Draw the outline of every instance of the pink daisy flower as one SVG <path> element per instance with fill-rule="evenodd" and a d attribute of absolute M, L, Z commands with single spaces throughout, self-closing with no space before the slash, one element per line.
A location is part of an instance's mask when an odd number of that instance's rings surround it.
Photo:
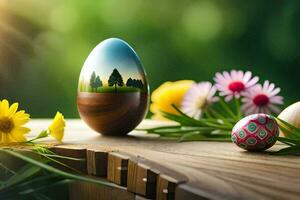
<path fill-rule="evenodd" d="M 243 71 L 232 70 L 229 74 L 229 72 L 225 71 L 221 74 L 222 73 L 216 73 L 214 80 L 215 80 L 217 89 L 220 91 L 220 96 L 226 96 L 224 101 L 230 101 L 233 97 L 238 98 L 246 91 L 257 83 L 259 79 L 256 75 L 256 77 L 252 77 L 252 72 L 248 71 L 244 73 Z"/>
<path fill-rule="evenodd" d="M 198 119 L 202 116 L 203 112 L 208 106 L 217 101 L 218 101 L 218 97 L 215 96 L 216 91 L 216 87 L 214 86 L 209 82 L 201 82 L 197 84 L 195 84 L 188 90 L 183 98 L 182 105 L 181 103 L 181 108 L 183 112 L 190 116 Z"/>
<path fill-rule="evenodd" d="M 269 83 L 269 81 L 265 81 L 263 85 L 259 84 L 252 88 L 245 94 L 244 93 L 244 97 L 242 100 L 243 104 L 241 108 L 244 113 L 248 115 L 249 114 L 260 113 L 271 114 L 271 112 L 278 113 L 280 112 L 280 109 L 275 105 L 282 105 L 283 103 L 283 97 L 278 95 L 276 95 L 280 92 L 280 88 L 275 88 L 275 86 L 273 83 Z"/>

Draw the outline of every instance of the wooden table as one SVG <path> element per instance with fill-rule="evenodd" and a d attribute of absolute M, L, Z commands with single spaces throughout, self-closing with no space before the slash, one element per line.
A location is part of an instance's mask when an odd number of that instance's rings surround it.
<path fill-rule="evenodd" d="M 75 183 L 70 186 L 70 199 L 191 199 L 300 199 L 300 156 L 273 156 L 266 153 L 250 153 L 238 148 L 233 143 L 211 142 L 186 142 L 180 143 L 175 140 L 169 140 L 158 138 L 154 135 L 150 135 L 135 131 L 131 132 L 128 137 L 104 137 L 91 130 L 81 120 L 67 120 L 66 136 L 63 144 L 54 149 L 59 154 L 73 156 L 87 159 L 85 163 L 67 163 L 83 172 L 95 177 L 101 177 L 122 186 L 122 189 L 115 189 L 83 183 Z M 50 120 L 33 120 L 30 124 L 34 134 L 49 125 Z M 155 121 L 145 120 L 139 127 L 150 127 L 163 124 Z M 277 150 L 285 146 L 277 144 L 268 151 Z"/>

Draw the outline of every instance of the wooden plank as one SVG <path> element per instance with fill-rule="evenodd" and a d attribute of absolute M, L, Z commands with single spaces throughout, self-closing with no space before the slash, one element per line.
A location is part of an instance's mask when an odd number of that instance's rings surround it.
<path fill-rule="evenodd" d="M 157 192 L 156 199 L 159 200 L 174 200 L 175 198 L 175 189 L 177 185 L 178 181 L 175 179 L 169 176 L 165 175 L 159 175 L 157 185 Z"/>
<path fill-rule="evenodd" d="M 158 174 L 158 172 L 150 169 L 150 167 L 145 164 L 139 163 L 135 161 L 131 160 L 129 160 L 128 165 L 128 174 L 127 187 L 128 191 L 134 192 L 147 198 L 154 199 L 156 195 L 156 186 Z"/>
<path fill-rule="evenodd" d="M 62 162 L 76 170 L 81 171 L 79 172 L 87 173 L 86 153 L 86 148 L 85 148 L 78 146 L 54 146 L 56 147 L 52 147 L 50 150 L 59 155 L 69 157 L 82 159 L 82 161 L 78 161 L 65 159 L 57 159 L 61 162 Z M 60 165 L 59 166 L 59 167 L 65 170 L 70 170 Z"/>
<path fill-rule="evenodd" d="M 126 188 L 121 189 L 119 188 L 114 188 L 95 184 L 80 182 L 77 181 L 69 184 L 69 200 L 132 200 L 136 199 L 134 194 L 127 191 Z"/>
<path fill-rule="evenodd" d="M 122 186 L 127 186 L 127 180 L 128 162 L 129 158 L 126 156 L 116 152 L 110 152 L 108 155 L 107 174 L 107 179 L 110 181 Z"/>
<path fill-rule="evenodd" d="M 107 169 L 108 157 L 108 153 L 105 151 L 99 150 L 87 149 L 87 170 L 88 174 L 92 175 L 106 178 L 107 176 Z"/>

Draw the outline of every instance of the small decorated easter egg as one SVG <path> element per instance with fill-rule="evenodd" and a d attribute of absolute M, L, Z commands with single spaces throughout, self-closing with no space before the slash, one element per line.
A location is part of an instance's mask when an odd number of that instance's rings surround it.
<path fill-rule="evenodd" d="M 94 48 L 86 60 L 82 68 L 79 79 L 77 99 L 77 105 L 80 116 L 92 129 L 104 135 L 125 135 L 135 128 L 143 119 L 147 112 L 149 101 L 149 87 L 145 71 L 138 56 L 132 48 L 127 43 L 120 39 L 112 38 L 103 41 Z"/>
<path fill-rule="evenodd" d="M 279 129 L 278 125 L 276 121 L 272 116 L 264 114 L 254 114 L 246 117 L 242 119 L 233 127 L 231 139 L 237 146 L 250 151 L 262 151 L 267 149 L 274 145 L 277 140 L 279 133 Z"/>

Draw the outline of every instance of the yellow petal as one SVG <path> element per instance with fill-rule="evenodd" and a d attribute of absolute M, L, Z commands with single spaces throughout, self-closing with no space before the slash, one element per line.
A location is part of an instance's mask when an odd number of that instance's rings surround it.
<path fill-rule="evenodd" d="M 0 115 L 3 116 L 7 116 L 7 115 L 9 108 L 9 104 L 7 100 L 5 98 L 3 101 L 2 99 L 0 110 Z"/>
<path fill-rule="evenodd" d="M 151 97 L 152 102 L 160 101 L 159 100 L 159 96 L 160 98 L 161 94 L 166 92 L 172 84 L 171 82 L 166 82 L 164 83 L 157 88 L 157 89 L 152 92 Z"/>
<path fill-rule="evenodd" d="M 151 119 L 163 121 L 167 121 L 169 119 L 167 119 L 161 115 L 159 114 L 155 114 L 151 116 Z"/>
<path fill-rule="evenodd" d="M 9 108 L 9 104 L 8 100 L 4 99 L 3 101 L 2 99 L 2 105 L 4 110 L 8 110 Z"/>
<path fill-rule="evenodd" d="M 52 137 L 54 137 L 56 140 L 61 141 L 62 141 L 64 134 L 64 129 L 63 128 L 61 129 L 57 129 L 54 131 L 53 131 L 50 133 Z"/>
<path fill-rule="evenodd" d="M 51 124 L 48 129 L 50 131 L 50 135 L 52 136 L 59 141 L 61 141 L 64 135 L 64 131 L 65 123 L 64 116 L 61 114 L 63 113 L 57 112 L 54 118 L 52 123 Z"/>
<path fill-rule="evenodd" d="M 22 134 L 20 135 L 26 134 L 31 131 L 30 130 L 30 129 L 26 127 L 15 127 L 12 131 L 13 134 Z"/>
<path fill-rule="evenodd" d="M 16 142 L 11 136 L 10 134 L 2 133 L 1 142 L 3 144 L 7 144 L 11 143 Z"/>
<path fill-rule="evenodd" d="M 164 119 L 161 113 L 162 111 L 175 114 L 179 114 L 178 113 L 172 106 L 172 104 L 177 105 L 175 106 L 180 107 L 183 97 L 185 94 L 195 82 L 191 80 L 179 80 L 181 81 L 170 82 L 166 82 L 164 83 L 155 90 L 153 92 L 151 96 L 152 103 L 150 106 L 150 111 L 154 114 L 151 118 L 160 119 Z"/>
<path fill-rule="evenodd" d="M 16 126 L 21 126 L 27 123 L 30 119 L 30 118 L 25 117 L 23 118 L 15 118 L 13 119 L 15 127 Z"/>
<path fill-rule="evenodd" d="M 13 133 L 12 132 L 11 136 L 15 141 L 16 142 L 26 142 L 27 140 L 25 136 L 23 135 L 25 134 Z"/>
<path fill-rule="evenodd" d="M 19 110 L 21 111 L 16 112 L 14 116 L 16 117 L 20 117 L 24 115 L 25 113 L 25 111 L 23 110 Z"/>
<path fill-rule="evenodd" d="M 13 103 L 9 109 L 8 114 L 9 117 L 11 117 L 15 114 L 17 110 L 19 105 L 17 104 L 19 103 Z"/>

